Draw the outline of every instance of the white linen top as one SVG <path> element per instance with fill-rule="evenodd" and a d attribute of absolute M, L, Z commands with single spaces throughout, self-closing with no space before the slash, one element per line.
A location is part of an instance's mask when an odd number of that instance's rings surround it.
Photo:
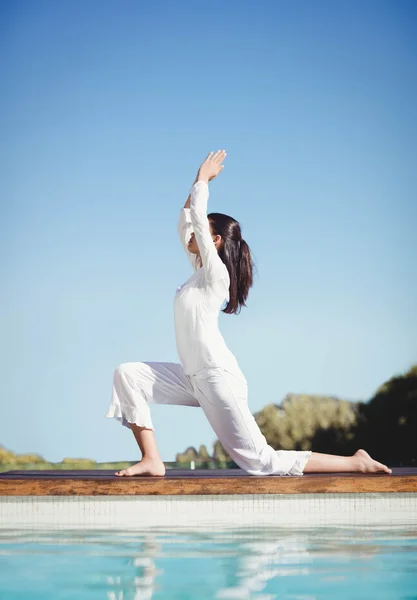
<path fill-rule="evenodd" d="M 207 213 L 209 190 L 207 183 L 199 180 L 190 188 L 191 199 L 190 208 L 182 208 L 179 217 L 178 230 L 181 242 L 194 271 L 193 275 L 182 285 L 177 288 L 174 301 L 174 312 L 176 343 L 179 356 L 186 375 L 196 375 L 203 376 L 209 374 L 212 368 L 221 368 L 245 379 L 236 359 L 227 346 L 219 329 L 218 320 L 219 314 L 224 302 L 229 302 L 230 277 L 226 266 L 219 256 L 211 235 Z M 193 230 L 204 266 L 199 267 L 197 263 L 197 255 L 190 253 L 187 245 Z"/>

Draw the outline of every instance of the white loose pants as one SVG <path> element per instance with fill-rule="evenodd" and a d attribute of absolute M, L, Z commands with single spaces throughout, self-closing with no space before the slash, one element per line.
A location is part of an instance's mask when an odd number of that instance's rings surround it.
<path fill-rule="evenodd" d="M 130 362 L 121 364 L 114 372 L 112 398 L 106 417 L 116 419 L 130 429 L 130 422 L 142 427 L 153 429 L 149 404 L 169 404 L 201 407 L 219 440 L 229 455 L 239 467 L 252 475 L 303 475 L 303 470 L 311 454 L 311 451 L 275 450 L 268 444 L 248 406 L 247 383 L 245 379 L 219 368 L 191 376 L 186 375 L 181 364 L 162 362 Z"/>

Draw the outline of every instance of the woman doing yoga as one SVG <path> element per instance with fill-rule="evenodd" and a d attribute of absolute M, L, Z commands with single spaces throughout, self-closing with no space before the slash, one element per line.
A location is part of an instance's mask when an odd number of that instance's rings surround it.
<path fill-rule="evenodd" d="M 317 453 L 311 451 L 275 450 L 267 443 L 248 406 L 248 388 L 246 379 L 235 357 L 226 345 L 218 326 L 219 313 L 236 314 L 245 303 L 252 283 L 252 260 L 249 247 L 242 237 L 239 223 L 231 217 L 220 213 L 206 214 L 210 183 L 224 168 L 225 151 L 210 152 L 200 167 L 188 198 L 180 213 L 178 230 L 182 244 L 193 269 L 191 277 L 176 290 L 174 302 L 174 315 L 176 342 L 180 362 L 129 362 L 120 364 L 114 371 L 111 403 L 106 416 L 117 420 L 132 430 L 142 454 L 141 462 L 117 472 L 116 476 L 165 476 L 165 467 L 157 448 L 149 405 L 154 404 L 171 404 L 201 407 L 223 447 L 237 465 L 251 475 L 301 475 L 312 472 L 392 472 L 388 467 L 374 460 L 363 449 L 350 456 L 340 456 Z"/>

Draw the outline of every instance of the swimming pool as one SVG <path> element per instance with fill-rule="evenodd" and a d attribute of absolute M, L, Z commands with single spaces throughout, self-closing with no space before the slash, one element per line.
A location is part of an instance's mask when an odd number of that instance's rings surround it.
<path fill-rule="evenodd" d="M 193 600 L 219 599 L 262 600 L 352 600 L 410 600 L 417 597 L 417 527 L 412 522 L 399 525 L 368 528 L 358 527 L 238 527 L 231 529 L 192 530 L 188 528 L 154 527 L 141 530 L 42 529 L 32 530 L 5 528 L 0 535 L 0 579 L 2 600 L 142 600 L 146 599 Z"/>
<path fill-rule="evenodd" d="M 241 474 L 172 473 L 166 478 L 122 481 L 107 473 L 85 472 L 64 474 L 10 473 L 0 478 L 0 600 L 91 600 L 198 599 L 283 600 L 412 600 L 417 598 L 417 473 L 402 470 L 391 477 L 306 476 L 298 478 L 250 478 Z"/>

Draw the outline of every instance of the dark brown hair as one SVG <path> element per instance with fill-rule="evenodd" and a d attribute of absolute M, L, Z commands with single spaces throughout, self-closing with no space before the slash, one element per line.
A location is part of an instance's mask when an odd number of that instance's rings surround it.
<path fill-rule="evenodd" d="M 218 251 L 219 256 L 227 268 L 230 276 L 229 301 L 227 306 L 221 311 L 228 314 L 239 314 L 242 306 L 246 306 L 245 302 L 248 296 L 249 290 L 253 283 L 253 272 L 254 264 L 252 258 L 250 249 L 246 241 L 242 239 L 240 224 L 234 219 L 227 215 L 219 213 L 211 213 L 207 215 L 213 232 L 213 234 L 222 236 L 223 243 L 222 246 Z"/>

